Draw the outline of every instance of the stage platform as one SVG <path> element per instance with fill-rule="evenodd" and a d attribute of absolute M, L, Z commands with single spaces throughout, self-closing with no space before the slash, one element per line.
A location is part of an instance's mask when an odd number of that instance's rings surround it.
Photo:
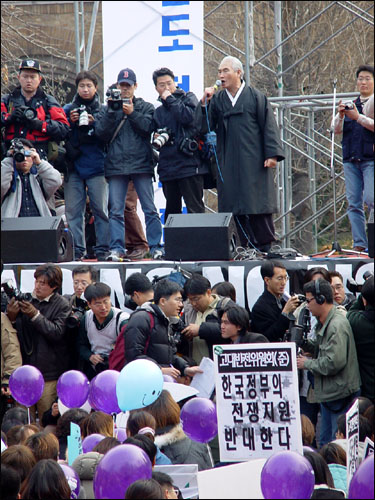
<path fill-rule="evenodd" d="M 212 286 L 221 281 L 228 280 L 235 286 L 237 295 L 237 303 L 250 309 L 263 291 L 263 281 L 260 274 L 260 268 L 263 260 L 231 261 L 212 261 L 182 262 L 155 260 L 146 260 L 120 263 L 91 261 L 87 260 L 83 262 L 62 262 L 58 264 L 63 269 L 63 283 L 62 294 L 68 294 L 73 293 L 71 270 L 75 267 L 84 264 L 91 265 L 99 271 L 99 279 L 112 287 L 112 303 L 124 309 L 124 284 L 128 276 L 134 272 L 143 272 L 152 280 L 154 276 L 166 276 L 178 266 L 189 272 L 198 272 L 208 278 Z M 281 259 L 287 270 L 290 278 L 286 288 L 289 294 L 302 292 L 304 270 L 317 266 L 322 266 L 331 271 L 335 270 L 343 274 L 345 284 L 348 277 L 352 278 L 360 284 L 364 283 L 363 274 L 367 271 L 374 272 L 374 260 L 364 255 L 359 258 L 355 256 L 323 257 L 298 257 L 294 259 Z M 8 279 L 13 279 L 22 292 L 32 292 L 34 285 L 33 273 L 39 263 L 17 263 L 15 264 L 4 264 L 4 270 L 1 277 L 2 282 Z"/>

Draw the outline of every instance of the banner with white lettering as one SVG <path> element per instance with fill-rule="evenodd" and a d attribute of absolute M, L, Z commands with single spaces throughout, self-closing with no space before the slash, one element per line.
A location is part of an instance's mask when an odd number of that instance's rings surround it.
<path fill-rule="evenodd" d="M 346 414 L 346 428 L 347 450 L 347 486 L 348 492 L 350 483 L 358 467 L 359 463 L 359 403 L 357 398 Z"/>
<path fill-rule="evenodd" d="M 236 462 L 259 458 L 267 458 L 278 451 L 287 450 L 303 453 L 301 428 L 295 343 L 274 343 L 270 344 L 242 344 L 214 346 L 216 398 L 218 417 L 218 431 L 220 458 L 222 462 Z"/>

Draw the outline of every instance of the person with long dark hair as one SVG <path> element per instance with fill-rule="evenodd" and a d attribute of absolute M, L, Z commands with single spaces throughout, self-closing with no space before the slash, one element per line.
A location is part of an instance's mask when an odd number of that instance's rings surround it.
<path fill-rule="evenodd" d="M 65 500 L 70 498 L 71 494 L 71 490 L 62 468 L 58 464 L 57 462 L 51 459 L 43 459 L 36 464 L 27 478 L 21 490 L 21 498 L 31 500 Z"/>
<path fill-rule="evenodd" d="M 231 343 L 237 344 L 250 343 L 265 343 L 270 341 L 263 335 L 258 333 L 250 332 L 250 320 L 248 311 L 243 307 L 236 305 L 230 305 L 219 311 L 219 316 L 221 320 L 221 334 L 224 339 L 230 339 Z"/>

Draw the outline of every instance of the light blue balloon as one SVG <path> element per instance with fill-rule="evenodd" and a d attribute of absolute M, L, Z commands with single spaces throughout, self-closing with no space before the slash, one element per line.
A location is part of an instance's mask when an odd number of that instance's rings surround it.
<path fill-rule="evenodd" d="M 153 403 L 160 395 L 163 388 L 163 377 L 161 369 L 153 361 L 142 359 L 131 361 L 121 371 L 116 384 L 116 392 L 119 408 L 124 412 L 145 407 Z"/>

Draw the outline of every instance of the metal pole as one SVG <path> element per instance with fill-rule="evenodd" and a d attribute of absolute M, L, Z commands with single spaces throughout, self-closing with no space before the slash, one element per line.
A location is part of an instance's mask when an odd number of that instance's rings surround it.
<path fill-rule="evenodd" d="M 245 55 L 245 80 L 247 85 L 251 84 L 250 83 L 250 61 L 249 40 L 249 2 L 245 0 Z"/>
<path fill-rule="evenodd" d="M 312 214 L 316 214 L 316 183 L 315 160 L 315 148 L 313 147 L 314 137 L 314 112 L 310 109 L 308 113 L 308 134 L 310 139 L 308 143 L 308 153 L 310 157 L 308 161 L 309 167 L 309 194 L 312 194 L 311 207 Z M 314 245 L 314 253 L 317 253 L 318 249 L 317 240 L 317 224 L 316 219 L 312 226 L 313 237 Z"/>
<path fill-rule="evenodd" d="M 79 18 L 79 10 L 78 1 L 74 1 L 74 9 L 75 31 L 75 39 L 76 61 L 76 73 L 78 74 L 80 71 L 80 39 Z"/>
<path fill-rule="evenodd" d="M 82 1 L 80 2 L 81 6 L 81 42 L 80 51 L 83 51 L 83 67 L 86 67 L 86 60 L 85 41 L 85 35 L 84 30 L 85 32 L 84 25 L 84 2 Z"/>
<path fill-rule="evenodd" d="M 274 20 L 275 43 L 278 48 L 276 51 L 278 64 L 277 62 L 278 93 L 278 96 L 281 97 L 283 96 L 283 80 L 282 75 L 283 71 L 282 58 L 282 14 L 281 10 L 282 6 L 282 1 L 274 1 L 274 13 L 275 11 Z"/>
<path fill-rule="evenodd" d="M 89 68 L 94 35 L 96 23 L 97 14 L 99 6 L 99 1 L 95 1 L 94 4 L 92 12 L 91 22 L 89 34 L 88 39 L 86 56 L 85 60 L 84 69 L 86 70 Z"/>

